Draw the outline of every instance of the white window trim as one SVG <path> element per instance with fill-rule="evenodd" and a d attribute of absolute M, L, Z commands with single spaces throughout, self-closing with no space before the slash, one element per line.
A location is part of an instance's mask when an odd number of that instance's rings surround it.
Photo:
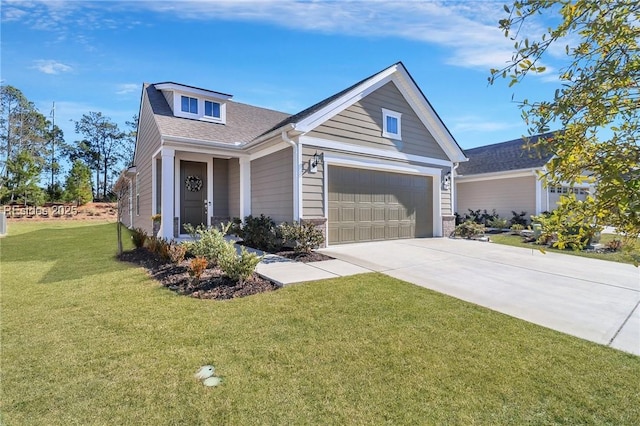
<path fill-rule="evenodd" d="M 206 97 L 199 97 L 188 93 L 174 92 L 174 106 L 173 110 L 176 117 L 186 118 L 222 124 L 226 124 L 226 102 L 219 99 Z M 197 99 L 198 105 L 198 113 L 193 113 L 182 111 L 182 96 Z M 220 117 L 206 116 L 205 113 L 205 101 L 216 103 L 220 105 Z"/>
<path fill-rule="evenodd" d="M 382 108 L 382 116 L 383 120 L 382 121 L 383 127 L 382 136 L 385 137 L 396 140 L 401 140 L 401 131 L 402 127 L 401 124 L 401 120 L 402 114 L 398 112 Z M 398 129 L 398 133 L 389 133 L 387 130 L 387 117 L 391 117 L 397 119 Z"/>

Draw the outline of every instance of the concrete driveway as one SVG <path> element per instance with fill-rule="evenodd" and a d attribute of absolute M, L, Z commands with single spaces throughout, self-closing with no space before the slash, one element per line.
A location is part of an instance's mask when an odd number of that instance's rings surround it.
<path fill-rule="evenodd" d="M 543 326 L 628 352 L 640 355 L 640 270 L 630 265 L 555 253 L 542 253 L 536 249 L 519 248 L 475 241 L 435 238 L 390 241 L 336 246 L 321 250 L 321 252 L 366 269 L 379 272 L 409 282 Z"/>

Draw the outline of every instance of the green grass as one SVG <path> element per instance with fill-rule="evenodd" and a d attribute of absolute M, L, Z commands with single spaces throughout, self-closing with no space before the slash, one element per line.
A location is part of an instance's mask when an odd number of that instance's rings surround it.
<path fill-rule="evenodd" d="M 640 358 L 537 326 L 378 274 L 369 274 L 292 286 L 275 292 L 224 302 L 200 300 L 175 295 L 147 277 L 144 270 L 115 261 L 115 224 L 81 224 L 39 225 L 10 223 L 10 236 L 1 239 L 2 425 L 235 424 L 411 424 L 640 424 Z M 219 388 L 205 388 L 191 377 L 197 367 L 212 362 L 225 381 Z"/>
<path fill-rule="evenodd" d="M 537 249 L 543 249 L 547 251 L 572 255 L 576 256 L 585 257 L 624 263 L 634 264 L 634 258 L 640 259 L 640 241 L 631 252 L 620 251 L 612 253 L 602 253 L 574 250 L 570 249 L 562 250 L 542 246 L 524 242 L 521 236 L 504 233 L 506 234 L 492 234 L 488 235 L 492 242 L 505 245 Z M 620 237 L 612 234 L 602 234 L 600 242 L 604 244 L 616 238 L 620 239 Z"/>

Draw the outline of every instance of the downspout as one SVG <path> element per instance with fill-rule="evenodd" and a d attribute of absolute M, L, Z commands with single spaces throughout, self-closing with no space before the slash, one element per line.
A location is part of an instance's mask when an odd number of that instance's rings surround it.
<path fill-rule="evenodd" d="M 459 166 L 459 162 L 454 162 L 453 165 L 451 173 L 451 181 L 450 183 L 451 187 L 452 215 L 456 215 L 455 214 L 457 210 L 457 200 L 455 190 L 455 178 L 456 170 Z"/>
<path fill-rule="evenodd" d="M 288 130 L 283 130 L 281 133 L 282 140 L 292 146 L 293 150 L 293 221 L 300 221 L 300 193 L 301 165 L 299 160 L 300 148 L 297 143 L 289 138 L 288 134 Z"/>

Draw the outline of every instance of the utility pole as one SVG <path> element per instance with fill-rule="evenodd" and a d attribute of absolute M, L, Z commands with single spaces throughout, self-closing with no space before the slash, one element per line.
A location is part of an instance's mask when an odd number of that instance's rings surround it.
<path fill-rule="evenodd" d="M 52 119 L 52 143 L 51 166 L 51 192 L 54 188 L 55 170 L 54 164 L 55 160 L 55 141 L 56 137 L 55 124 L 55 102 L 54 100 L 51 113 Z"/>

